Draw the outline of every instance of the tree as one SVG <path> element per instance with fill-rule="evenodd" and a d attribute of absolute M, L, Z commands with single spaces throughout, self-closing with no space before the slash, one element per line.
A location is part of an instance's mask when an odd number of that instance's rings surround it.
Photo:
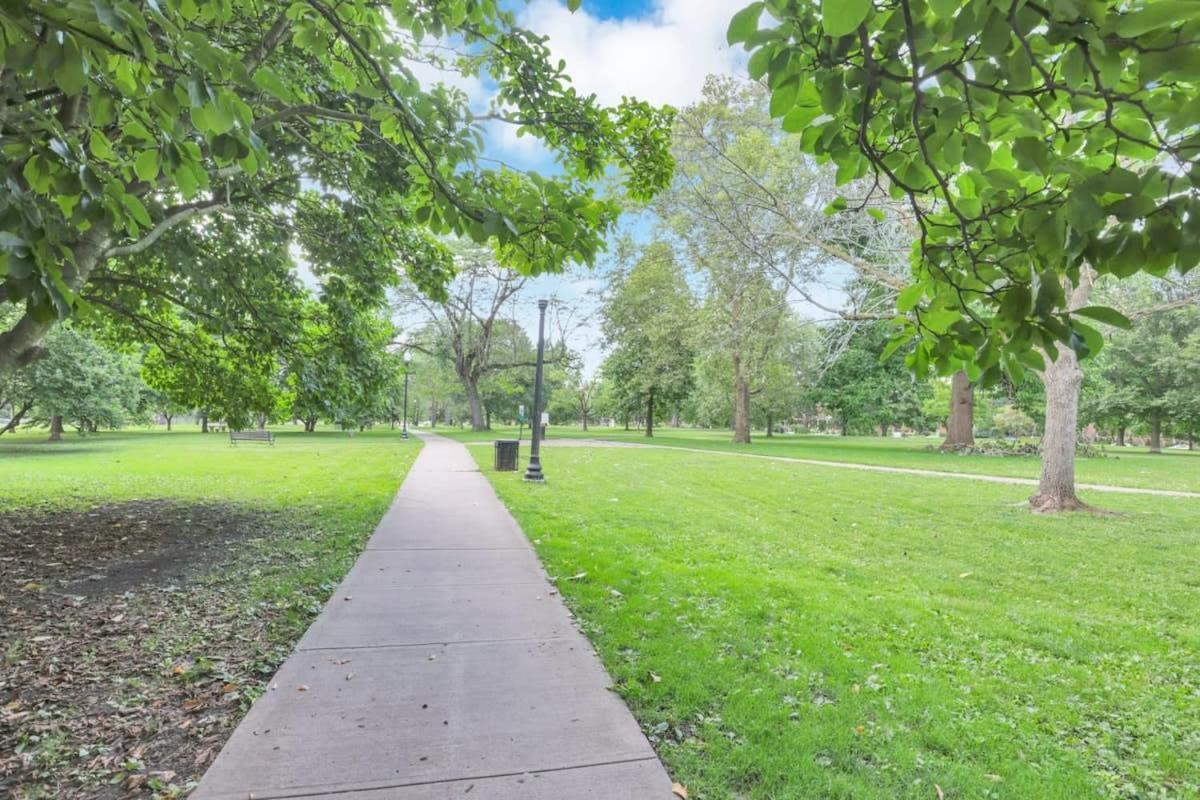
<path fill-rule="evenodd" d="M 905 365 L 903 356 L 892 353 L 886 355 L 890 334 L 887 323 L 878 322 L 856 329 L 844 351 L 825 371 L 813 390 L 813 400 L 835 416 L 843 436 L 853 429 L 875 429 L 884 436 L 892 425 L 919 425 L 924 418 L 923 401 L 933 393 L 927 383 L 917 381 Z"/>
<path fill-rule="evenodd" d="M 960 447 L 968 447 L 974 445 L 975 401 L 975 389 L 966 370 L 956 370 L 951 379 L 949 397 L 949 412 L 945 419 L 946 427 L 946 436 L 941 449 L 952 449 Z"/>
<path fill-rule="evenodd" d="M 695 302 L 671 248 L 661 241 L 647 246 L 632 267 L 615 273 L 609 295 L 603 308 L 603 329 L 606 342 L 611 349 L 604 366 L 605 381 L 611 381 L 618 396 L 620 413 L 626 420 L 640 410 L 645 411 L 645 436 L 652 437 L 656 415 L 686 396 L 692 384 L 693 359 L 692 330 Z"/>
<path fill-rule="evenodd" d="M 715 350 L 732 375 L 734 442 L 749 442 L 753 397 L 758 397 L 792 301 L 839 320 L 860 321 L 891 318 L 890 300 L 905 284 L 898 275 L 909 238 L 896 217 L 883 221 L 865 213 L 832 218 L 820 209 L 835 197 L 834 174 L 800 151 L 794 137 L 780 132 L 768 114 L 768 96 L 761 85 L 712 76 L 706 81 L 703 100 L 680 111 L 672 151 L 677 163 L 676 180 L 653 204 L 704 281 L 706 296 L 700 342 L 706 350 Z"/>
<path fill-rule="evenodd" d="M 1193 342 L 1200 328 L 1200 310 L 1187 308 L 1152 313 L 1138 318 L 1131 330 L 1115 332 L 1103 363 L 1105 381 L 1122 391 L 1123 406 L 1149 426 L 1151 452 L 1161 452 L 1163 428 L 1175 410 L 1187 411 L 1191 404 L 1187 398 L 1200 394 L 1200 374 L 1186 356 L 1195 353 Z"/>
<path fill-rule="evenodd" d="M 599 382 L 594 379 L 584 378 L 581 369 L 577 366 L 573 366 L 566 371 L 564 382 L 551 395 L 549 407 L 552 418 L 579 420 L 584 431 L 588 430 L 589 422 L 593 421 L 599 392 Z"/>
<path fill-rule="evenodd" d="M 306 432 L 313 431 L 319 418 L 329 419 L 345 428 L 362 427 L 386 412 L 385 393 L 395 392 L 397 371 L 401 368 L 398 355 L 388 353 L 387 349 L 393 338 L 394 326 L 382 313 L 337 292 L 326 292 L 322 302 L 310 302 L 307 306 L 306 333 L 287 361 L 287 382 L 294 393 L 291 414 L 303 420 Z"/>
<path fill-rule="evenodd" d="M 1192 105 L 1197 75 L 1189 56 L 1200 25 L 1200 10 L 1187 3 L 1047 2 L 1004 6 L 982 0 L 920 3 L 915 0 L 786 3 L 754 2 L 732 19 L 728 38 L 753 50 L 748 67 L 752 78 L 765 77 L 772 93 L 771 111 L 786 130 L 802 131 L 804 150 L 835 162 L 845 180 L 869 177 L 880 192 L 908 200 L 918 231 L 911 286 L 898 296 L 898 309 L 907 315 L 893 346 L 917 338 L 908 362 L 921 376 L 932 365 L 945 375 L 969 360 L 969 377 L 990 386 L 1008 371 L 1019 382 L 1028 367 L 1040 373 L 1048 391 L 1042 475 L 1033 506 L 1043 511 L 1079 508 L 1073 481 L 1075 426 L 1082 375 L 1076 360 L 1099 351 L 1103 336 L 1084 319 L 1127 324 L 1111 307 L 1087 305 L 1094 272 L 1124 277 L 1144 270 L 1160 276 L 1173 266 L 1186 273 L 1200 260 L 1200 218 L 1195 180 L 1197 119 Z M 765 9 L 771 26 L 758 30 Z M 850 206 L 842 199 L 831 210 Z"/>
<path fill-rule="evenodd" d="M 28 411 L 33 423 L 49 424 L 51 441 L 60 440 L 66 424 L 84 433 L 95 432 L 101 428 L 119 428 L 138 415 L 142 387 L 136 363 L 133 359 L 106 349 L 87 333 L 72 326 L 57 329 L 47 338 L 45 356 L 22 369 L 21 383 L 28 392 L 14 404 Z"/>
<path fill-rule="evenodd" d="M 451 366 L 462 385 L 469 408 L 473 430 L 482 431 L 491 427 L 483 399 L 482 384 L 489 376 L 503 371 L 534 367 L 536 356 L 527 336 L 515 322 L 503 316 L 514 312 L 515 303 L 527 277 L 498 263 L 492 253 L 482 248 L 462 248 L 456 259 L 457 274 L 441 302 L 432 300 L 415 290 L 405 291 L 401 306 L 401 311 L 421 314 L 423 325 L 408 345 L 443 359 Z M 562 358 L 563 347 L 552 347 L 548 360 Z"/>
<path fill-rule="evenodd" d="M 569 261 L 592 262 L 621 209 L 617 201 L 599 198 L 589 184 L 615 165 L 625 173 L 624 189 L 633 199 L 646 199 L 670 179 L 667 145 L 671 113 L 631 99 L 612 109 L 576 92 L 540 37 L 518 27 L 496 0 L 399 1 L 384 9 L 371 0 L 310 0 L 278 6 L 244 0 L 136 5 L 104 2 L 43 3 L 26 0 L 0 9 L 0 43 L 4 58 L 5 154 L 10 176 L 0 189 L 0 299 L 27 308 L 15 325 L 0 334 L 0 370 L 31 361 L 54 321 L 75 313 L 96 272 L 114 258 L 148 256 L 172 229 L 204 230 L 200 216 L 230 211 L 271 220 L 283 231 L 309 222 L 298 203 L 301 183 L 327 188 L 363 211 L 375 235 L 401 258 L 411 279 L 436 297 L 450 274 L 430 232 L 493 242 L 505 265 L 529 273 L 559 269 Z M 553 178 L 479 162 L 484 124 L 512 125 L 544 142 L 563 166 Z M 498 89 L 492 109 L 474 115 L 465 92 L 441 85 L 422 87 L 408 65 L 421 60 L 473 78 L 483 75 Z M 469 57 L 445 56 L 447 39 L 461 45 Z M 147 287 L 152 292 L 167 288 L 160 279 Z"/>
<path fill-rule="evenodd" d="M 274 354 L 260 350 L 255 343 L 228 336 L 220 341 L 197 327 L 185 327 L 174 334 L 173 341 L 185 343 L 186 355 L 179 350 L 166 351 L 156 345 L 147 352 L 142 364 L 142 377 L 147 384 L 172 404 L 198 410 L 202 432 L 208 432 L 209 421 L 222 420 L 235 430 L 252 426 L 256 416 L 261 421 L 275 417 L 281 389 L 282 369 Z"/>
<path fill-rule="evenodd" d="M 1160 275 L 1174 265 L 1186 273 L 1200 260 L 1200 200 L 1193 176 L 1200 154 L 1194 140 L 1199 122 L 1193 103 L 1199 74 L 1190 57 L 1200 33 L 1200 9 L 1189 3 L 1053 1 L 1004 5 L 983 0 L 803 2 L 752 2 L 729 24 L 729 43 L 743 42 L 752 53 L 748 67 L 752 79 L 765 78 L 771 90 L 771 112 L 789 131 L 801 131 L 804 150 L 835 163 L 845 179 L 869 177 L 882 192 L 908 200 L 919 231 L 913 282 L 898 304 L 909 317 L 900 335 L 920 340 L 910 360 L 922 374 L 930 363 L 948 373 L 969 350 L 974 372 L 995 383 L 1001 371 L 1044 370 L 1041 349 L 1054 361 L 1065 345 L 1084 355 L 1101 337 L 1079 318 L 1121 322 L 1112 309 L 1070 303 L 1086 264 L 1103 274 L 1126 276 L 1143 270 Z"/>

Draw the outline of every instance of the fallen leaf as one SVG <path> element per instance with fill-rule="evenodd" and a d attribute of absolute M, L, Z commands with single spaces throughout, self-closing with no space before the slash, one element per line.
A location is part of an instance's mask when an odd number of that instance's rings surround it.
<path fill-rule="evenodd" d="M 649 676 L 654 683 L 660 683 L 662 679 L 660 676 L 650 671 Z"/>
<path fill-rule="evenodd" d="M 307 685 L 300 685 L 297 690 L 301 692 L 307 692 L 309 688 Z"/>
<path fill-rule="evenodd" d="M 973 571 L 962 572 L 958 577 L 961 579 L 969 577 L 973 575 Z"/>
<path fill-rule="evenodd" d="M 688 797 L 688 790 L 681 784 L 676 782 L 672 784 L 672 792 L 675 796 L 684 800 Z"/>
<path fill-rule="evenodd" d="M 935 789 L 937 794 L 938 800 L 944 800 L 945 796 L 943 790 L 939 785 L 935 784 Z"/>

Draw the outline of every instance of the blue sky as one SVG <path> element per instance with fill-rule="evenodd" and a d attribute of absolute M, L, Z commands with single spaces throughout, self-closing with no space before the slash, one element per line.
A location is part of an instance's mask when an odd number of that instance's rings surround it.
<path fill-rule="evenodd" d="M 650 10 L 652 3 L 648 0 L 595 0 L 591 2 L 585 2 L 585 11 L 600 19 L 617 19 L 643 16 Z"/>

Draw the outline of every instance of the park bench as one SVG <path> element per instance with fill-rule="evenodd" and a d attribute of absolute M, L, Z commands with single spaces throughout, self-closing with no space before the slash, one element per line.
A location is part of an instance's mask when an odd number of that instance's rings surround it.
<path fill-rule="evenodd" d="M 247 430 L 243 431 L 229 431 L 231 445 L 236 446 L 238 441 L 252 441 L 265 442 L 272 446 L 274 445 L 275 437 L 273 433 L 263 430 Z"/>

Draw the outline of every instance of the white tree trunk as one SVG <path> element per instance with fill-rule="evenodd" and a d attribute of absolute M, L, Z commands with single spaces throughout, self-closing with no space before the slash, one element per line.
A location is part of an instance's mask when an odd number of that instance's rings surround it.
<path fill-rule="evenodd" d="M 1042 375 L 1045 391 L 1046 410 L 1042 448 L 1042 470 L 1037 493 L 1030 498 L 1030 506 L 1037 512 L 1048 513 L 1088 508 L 1077 497 L 1075 489 L 1075 462 L 1078 421 L 1078 406 L 1083 377 L 1075 352 L 1065 344 L 1059 347 L 1058 359 L 1052 361 L 1047 354 L 1043 354 L 1046 367 Z M 1083 266 L 1079 285 L 1070 290 L 1069 309 L 1073 311 L 1086 305 L 1095 277 L 1094 271 L 1088 266 Z"/>

